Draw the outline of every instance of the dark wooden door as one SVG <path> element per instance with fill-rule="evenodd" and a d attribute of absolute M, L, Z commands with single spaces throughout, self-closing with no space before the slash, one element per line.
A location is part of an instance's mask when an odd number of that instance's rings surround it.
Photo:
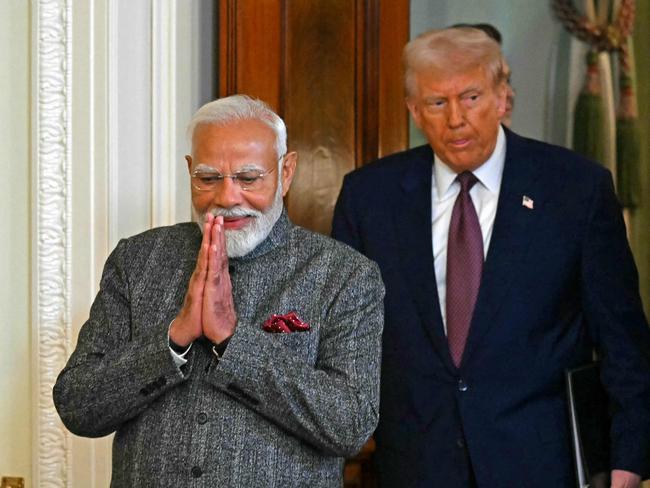
<path fill-rule="evenodd" d="M 409 1 L 403 0 L 221 0 L 218 13 L 219 96 L 243 93 L 265 100 L 283 117 L 287 125 L 289 148 L 299 153 L 297 174 L 285 201 L 290 216 L 295 223 L 323 233 L 329 234 L 333 209 L 343 177 L 346 173 L 380 156 L 405 149 L 408 143 L 408 126 L 401 79 L 401 50 L 408 39 L 409 23 Z"/>
<path fill-rule="evenodd" d="M 287 123 L 289 149 L 298 151 L 299 158 L 297 173 L 285 201 L 290 217 L 295 223 L 329 235 L 333 209 L 344 174 L 378 157 L 405 149 L 408 143 L 408 125 L 401 78 L 401 51 L 409 37 L 409 0 L 220 0 L 218 13 L 219 96 L 243 93 L 267 101 Z M 346 488 L 368 488 L 376 485 L 370 461 L 375 444 L 370 440 L 359 455 L 346 463 L 345 484 Z"/>

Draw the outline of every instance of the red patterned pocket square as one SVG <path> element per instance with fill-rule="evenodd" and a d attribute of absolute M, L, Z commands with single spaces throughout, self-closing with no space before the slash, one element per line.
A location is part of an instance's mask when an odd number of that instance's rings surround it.
<path fill-rule="evenodd" d="M 285 315 L 279 315 L 275 314 L 273 315 L 263 323 L 262 328 L 264 331 L 274 333 L 286 333 L 307 331 L 310 329 L 310 325 L 304 322 L 297 316 L 295 312 L 290 312 Z"/>

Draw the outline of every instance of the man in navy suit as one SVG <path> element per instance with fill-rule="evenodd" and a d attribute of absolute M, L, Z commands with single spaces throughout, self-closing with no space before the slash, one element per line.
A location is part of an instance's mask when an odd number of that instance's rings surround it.
<path fill-rule="evenodd" d="M 476 29 L 454 28 L 424 33 L 404 49 L 406 100 L 410 113 L 429 144 L 384 158 L 346 176 L 334 215 L 333 235 L 379 263 L 386 286 L 381 395 L 376 457 L 381 487 L 570 487 L 575 485 L 565 391 L 564 370 L 590 362 L 594 350 L 602 357 L 601 378 L 612 402 L 612 487 L 637 487 L 650 470 L 650 331 L 642 310 L 637 273 L 626 238 L 624 224 L 609 171 L 568 150 L 518 136 L 500 125 L 506 101 L 503 61 L 498 44 Z"/>

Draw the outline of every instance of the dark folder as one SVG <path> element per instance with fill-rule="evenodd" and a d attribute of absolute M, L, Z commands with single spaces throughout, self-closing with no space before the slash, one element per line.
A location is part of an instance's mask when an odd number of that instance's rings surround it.
<path fill-rule="evenodd" d="M 568 370 L 566 374 L 568 398 L 577 482 L 579 488 L 589 487 L 593 488 L 610 487 L 610 433 L 611 417 L 608 398 L 600 380 L 600 370 L 598 361 L 584 366 Z"/>

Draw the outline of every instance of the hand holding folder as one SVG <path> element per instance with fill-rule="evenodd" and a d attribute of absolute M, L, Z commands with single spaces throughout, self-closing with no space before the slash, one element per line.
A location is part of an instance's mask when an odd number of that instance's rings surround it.
<path fill-rule="evenodd" d="M 568 370 L 566 374 L 567 391 L 577 483 L 578 488 L 610 488 L 610 431 L 611 417 L 608 398 L 600 380 L 600 369 L 598 361 L 584 366 Z"/>

